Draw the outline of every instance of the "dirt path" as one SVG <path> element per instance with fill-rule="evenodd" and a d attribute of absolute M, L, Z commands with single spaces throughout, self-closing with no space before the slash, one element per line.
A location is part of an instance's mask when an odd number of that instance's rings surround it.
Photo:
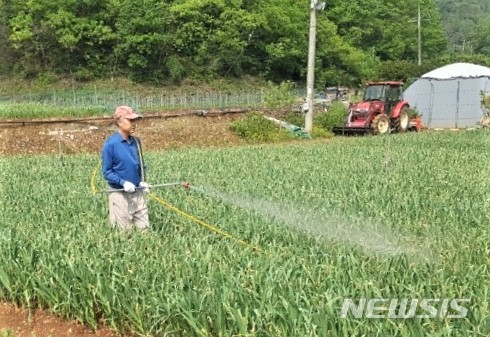
<path fill-rule="evenodd" d="M 25 154 L 56 154 L 61 152 L 65 154 L 84 153 L 98 153 L 104 141 L 115 129 L 111 120 L 68 123 L 27 124 L 0 125 L 0 155 Z M 195 115 L 176 118 L 152 118 L 144 119 L 138 123 L 136 135 L 142 139 L 144 150 L 161 150 L 188 147 L 220 147 L 240 144 L 244 142 L 229 130 L 230 123 L 244 116 L 242 114 L 228 114 L 224 115 L 202 117 Z"/>

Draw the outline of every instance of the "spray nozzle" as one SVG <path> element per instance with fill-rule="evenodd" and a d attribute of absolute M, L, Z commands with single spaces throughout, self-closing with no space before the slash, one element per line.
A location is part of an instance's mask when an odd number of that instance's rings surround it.
<path fill-rule="evenodd" d="M 188 188 L 189 190 L 191 186 L 189 182 L 182 182 L 181 185 L 183 188 L 188 190 Z"/>

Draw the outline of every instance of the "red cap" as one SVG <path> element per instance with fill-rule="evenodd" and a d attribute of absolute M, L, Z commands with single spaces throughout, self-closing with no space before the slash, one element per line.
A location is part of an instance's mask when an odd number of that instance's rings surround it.
<path fill-rule="evenodd" d="M 120 106 L 118 107 L 117 107 L 113 116 L 114 116 L 114 119 L 118 119 L 124 117 L 122 118 L 131 119 L 141 118 L 143 117 L 135 113 L 131 107 L 127 106 Z"/>

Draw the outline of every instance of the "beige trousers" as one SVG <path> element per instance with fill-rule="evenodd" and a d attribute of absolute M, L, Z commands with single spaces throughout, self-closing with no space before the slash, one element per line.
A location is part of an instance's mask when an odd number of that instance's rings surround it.
<path fill-rule="evenodd" d="M 134 193 L 118 192 L 113 192 L 109 193 L 109 219 L 112 226 L 125 230 L 129 230 L 135 227 L 136 229 L 143 230 L 149 229 L 150 226 L 149 221 L 147 200 L 143 190 L 138 190 Z"/>

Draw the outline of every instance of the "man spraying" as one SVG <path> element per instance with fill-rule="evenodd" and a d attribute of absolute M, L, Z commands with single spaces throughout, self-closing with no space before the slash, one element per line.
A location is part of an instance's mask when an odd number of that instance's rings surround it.
<path fill-rule="evenodd" d="M 145 181 L 145 168 L 141 144 L 140 140 L 133 136 L 136 126 L 136 121 L 143 117 L 134 112 L 132 108 L 128 106 L 118 106 L 113 116 L 118 130 L 113 134 L 104 142 L 102 150 L 102 173 L 104 178 L 108 183 L 111 189 L 116 190 L 109 193 L 109 219 L 112 226 L 125 230 L 134 229 L 145 230 L 150 227 L 148 213 L 148 208 L 146 195 L 149 191 L 149 186 Z"/>

